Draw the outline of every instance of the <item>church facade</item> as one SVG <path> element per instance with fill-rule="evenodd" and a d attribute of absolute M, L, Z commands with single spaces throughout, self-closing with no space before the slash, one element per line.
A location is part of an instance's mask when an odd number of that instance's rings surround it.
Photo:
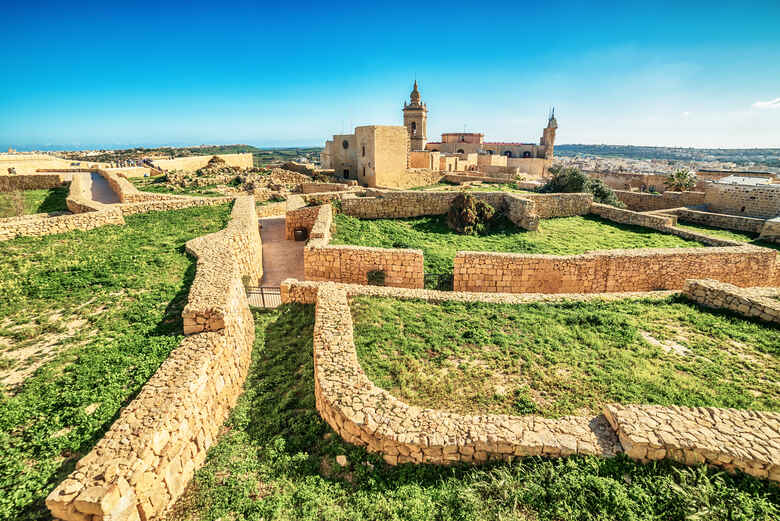
<path fill-rule="evenodd" d="M 557 121 L 552 111 L 538 143 L 506 142 L 485 142 L 483 133 L 449 132 L 441 135 L 441 141 L 427 142 L 427 106 L 422 100 L 416 80 L 409 99 L 402 108 L 403 126 L 386 126 L 376 125 L 356 127 L 354 134 L 336 135 L 327 141 L 321 156 L 321 167 L 334 170 L 336 175 L 345 179 L 353 179 L 366 186 L 409 186 L 409 177 L 419 170 L 429 170 L 444 173 L 467 172 L 481 175 L 514 178 L 519 175 L 535 178 L 544 177 L 553 158 Z"/>

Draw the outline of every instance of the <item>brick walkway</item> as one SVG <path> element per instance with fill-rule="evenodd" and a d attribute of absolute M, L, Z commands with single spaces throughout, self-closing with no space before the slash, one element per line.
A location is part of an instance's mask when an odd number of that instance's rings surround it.
<path fill-rule="evenodd" d="M 305 243 L 285 240 L 285 217 L 280 217 L 258 219 L 261 225 L 261 236 L 263 247 L 263 269 L 264 273 L 261 286 L 279 287 L 282 280 L 289 278 L 304 279 L 303 256 L 303 250 Z"/>

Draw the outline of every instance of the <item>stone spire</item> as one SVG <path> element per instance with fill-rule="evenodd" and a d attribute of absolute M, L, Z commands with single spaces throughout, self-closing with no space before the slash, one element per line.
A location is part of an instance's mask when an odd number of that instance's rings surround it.
<path fill-rule="evenodd" d="M 416 79 L 414 82 L 413 89 L 410 96 L 411 104 L 413 106 L 419 106 L 420 104 L 421 97 L 418 89 L 418 85 Z"/>
<path fill-rule="evenodd" d="M 548 120 L 548 128 L 556 128 L 558 127 L 554 112 L 555 108 L 553 106 L 551 113 L 551 114 Z"/>

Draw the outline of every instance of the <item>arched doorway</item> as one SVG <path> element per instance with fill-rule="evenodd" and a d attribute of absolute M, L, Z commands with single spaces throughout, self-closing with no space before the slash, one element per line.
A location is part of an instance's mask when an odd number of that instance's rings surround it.
<path fill-rule="evenodd" d="M 512 152 L 509 150 L 507 150 L 502 154 L 509 158 L 513 157 L 512 156 Z"/>

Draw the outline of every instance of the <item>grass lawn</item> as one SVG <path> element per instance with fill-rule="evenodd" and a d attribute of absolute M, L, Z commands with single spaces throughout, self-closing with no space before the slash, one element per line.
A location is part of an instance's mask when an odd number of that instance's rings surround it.
<path fill-rule="evenodd" d="M 163 176 L 145 178 L 141 177 L 132 178 L 128 179 L 141 191 L 173 195 L 183 195 L 200 196 L 204 197 L 213 196 L 218 197 L 226 195 L 216 190 L 218 184 L 197 187 L 181 188 L 172 188 L 165 185 L 165 177 Z"/>
<path fill-rule="evenodd" d="M 766 241 L 758 240 L 758 235 L 750 233 L 723 229 L 702 225 L 688 223 L 684 224 L 677 223 L 677 227 L 686 230 L 704 234 L 714 237 L 723 239 L 750 243 L 759 246 L 780 250 L 780 244 L 773 243 Z"/>
<path fill-rule="evenodd" d="M 679 296 L 661 300 L 511 305 L 475 303 L 432 303 L 361 297 L 352 301 L 356 347 L 362 366 L 371 380 L 412 405 L 475 413 L 486 412 L 506 414 L 538 413 L 551 418 L 571 414 L 599 414 L 607 402 L 722 407 L 780 411 L 780 328 L 703 308 Z"/>
<path fill-rule="evenodd" d="M 88 231 L 0 242 L 0 378 L 0 520 L 50 518 L 43 502 L 48 492 L 72 470 L 78 458 L 88 452 L 130 400 L 183 338 L 180 316 L 195 272 L 195 261 L 183 251 L 186 240 L 223 228 L 229 219 L 228 205 L 126 216 L 126 226 L 108 226 Z"/>
<path fill-rule="evenodd" d="M 703 467 L 688 468 L 664 462 L 647 465 L 636 464 L 623 457 L 608 459 L 577 457 L 552 460 L 533 458 L 476 467 L 462 465 L 450 467 L 423 465 L 387 466 L 379 457 L 345 443 L 321 420 L 314 406 L 312 346 L 313 307 L 294 304 L 256 312 L 257 334 L 252 367 L 242 397 L 227 423 L 221 440 L 209 452 L 209 457 L 168 520 L 176 520 L 355 520 L 478 520 L 603 521 L 768 520 L 780 517 L 780 488 L 744 475 L 733 476 Z M 335 461 L 338 454 L 348 457 L 344 468 Z"/>
<path fill-rule="evenodd" d="M 49 189 L 33 190 L 21 191 L 16 194 L 12 193 L 0 193 L 0 218 L 16 216 L 16 205 L 13 199 L 17 194 L 21 195 L 24 215 L 40 213 L 48 213 L 68 210 L 66 203 L 68 191 L 68 186 Z"/>
<path fill-rule="evenodd" d="M 520 229 L 505 218 L 498 218 L 490 234 L 483 236 L 460 235 L 449 229 L 445 215 L 403 219 L 388 219 L 364 220 L 338 213 L 334 216 L 335 232 L 330 244 L 347 244 L 391 248 L 417 248 L 423 250 L 425 259 L 425 271 L 433 273 L 451 273 L 453 268 L 453 259 L 457 251 L 483 251 L 567 255 L 596 250 L 627 248 L 691 247 L 704 245 L 695 241 L 688 241 L 677 236 L 662 233 L 646 228 L 615 223 L 592 215 L 541 220 L 538 231 L 533 232 Z"/>

